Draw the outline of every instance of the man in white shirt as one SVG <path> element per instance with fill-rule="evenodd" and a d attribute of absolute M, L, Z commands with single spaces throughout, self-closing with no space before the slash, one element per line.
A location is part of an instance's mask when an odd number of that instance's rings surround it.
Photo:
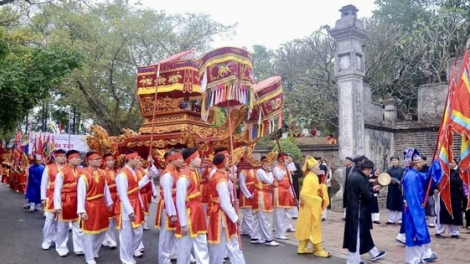
<path fill-rule="evenodd" d="M 54 192 L 55 178 L 60 168 L 64 165 L 67 160 L 65 156 L 65 150 L 61 149 L 57 149 L 53 154 L 54 158 L 54 163 L 47 165 L 46 168 L 42 174 L 41 183 L 41 202 L 44 209 L 44 216 L 47 218 L 44 222 L 44 227 L 42 231 L 42 249 L 48 250 L 55 241 L 57 233 L 57 214 L 54 213 Z"/>
<path fill-rule="evenodd" d="M 101 157 L 97 152 L 91 151 L 86 154 L 86 159 L 88 164 L 87 168 L 82 169 L 78 180 L 77 193 L 77 213 L 80 217 L 80 225 L 83 233 L 83 237 L 85 260 L 87 264 L 96 264 L 95 258 L 99 257 L 99 251 L 106 234 L 109 225 L 108 212 L 113 209 L 113 201 L 108 186 L 105 172 L 99 168 L 101 164 Z"/>
<path fill-rule="evenodd" d="M 256 174 L 257 178 L 256 189 L 253 196 L 253 201 L 252 205 L 254 217 L 254 224 L 253 233 L 251 239 L 251 244 L 264 244 L 267 246 L 279 246 L 279 244 L 273 240 L 270 222 L 270 214 L 272 214 L 273 208 L 271 191 L 274 180 L 271 169 L 271 164 L 267 160 L 266 156 L 260 158 L 263 163 L 263 168 L 257 169 Z"/>
<path fill-rule="evenodd" d="M 140 160 L 138 153 L 132 150 L 128 150 L 125 156 L 125 165 L 120 171 L 116 177 L 116 183 L 119 199 L 117 205 L 120 210 L 119 214 L 117 217 L 117 228 L 120 232 L 119 236 L 120 246 L 120 258 L 123 264 L 132 264 L 136 263 L 133 256 L 140 257 L 144 254 L 137 249 L 142 240 L 143 232 L 144 214 L 142 202 L 139 191 L 143 187 L 156 175 L 153 173 L 149 173 L 139 181 L 134 168 L 136 167 Z M 149 156 L 149 161 L 153 164 L 153 159 Z"/>
<path fill-rule="evenodd" d="M 238 216 L 230 200 L 229 188 L 227 182 L 229 181 L 227 173 L 228 163 L 227 155 L 219 154 L 214 157 L 213 162 L 217 169 L 210 182 L 211 188 L 212 207 L 209 216 L 208 240 L 210 255 L 210 264 L 218 264 L 223 263 L 227 251 L 231 263 L 245 264 L 245 261 L 243 253 L 240 249 L 238 240 L 237 231 L 239 224 Z"/>
<path fill-rule="evenodd" d="M 156 226 L 159 230 L 158 253 L 158 263 L 165 264 L 170 264 L 171 262 L 170 255 L 171 257 L 172 252 L 176 251 L 175 232 L 177 219 L 177 215 L 175 203 L 176 197 L 176 182 L 178 178 L 180 169 L 184 161 L 181 153 L 175 150 L 172 150 L 164 154 L 164 158 L 167 164 L 166 168 L 162 173 L 159 179 L 160 197 L 159 203 L 157 207 L 156 220 Z"/>

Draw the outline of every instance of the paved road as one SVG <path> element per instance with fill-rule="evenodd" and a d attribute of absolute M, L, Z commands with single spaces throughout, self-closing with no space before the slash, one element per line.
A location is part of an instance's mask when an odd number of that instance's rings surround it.
<path fill-rule="evenodd" d="M 24 195 L 19 194 L 12 191 L 4 185 L 0 185 L 0 263 L 5 264 L 58 264 L 62 263 L 81 264 L 85 263 L 84 258 L 76 256 L 72 254 L 64 258 L 59 257 L 53 248 L 47 251 L 41 250 L 42 230 L 44 218 L 41 213 L 31 213 L 21 208 L 24 203 Z M 273 248 L 262 245 L 250 245 L 248 239 L 244 238 L 243 249 L 247 264 L 265 264 L 278 263 L 289 264 L 293 263 L 298 264 L 308 263 L 325 264 L 329 264 L 344 263 L 344 261 L 333 257 L 329 259 L 316 258 L 311 255 L 297 255 L 295 246 L 282 244 L 278 247 Z M 144 233 L 144 244 L 147 248 L 143 258 L 137 259 L 138 263 L 156 263 L 156 254 L 158 238 L 158 234 L 157 230 L 152 229 Z M 120 263 L 119 258 L 119 251 L 103 248 L 100 252 L 100 258 L 96 260 L 98 263 L 115 264 Z M 150 217 L 152 223 L 156 215 L 152 211 Z M 72 247 L 69 239 L 69 249 L 73 248 Z M 152 206 L 154 211 L 155 205 Z"/>

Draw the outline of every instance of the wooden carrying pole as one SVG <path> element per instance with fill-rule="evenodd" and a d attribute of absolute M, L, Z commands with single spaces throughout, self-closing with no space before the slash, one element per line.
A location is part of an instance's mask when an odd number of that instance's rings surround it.
<path fill-rule="evenodd" d="M 160 63 L 157 64 L 156 75 L 155 84 L 154 99 L 153 110 L 151 126 L 151 134 L 149 150 L 149 156 L 151 156 L 153 157 L 152 153 L 153 141 L 154 132 L 155 120 L 156 107 L 157 103 L 158 91 L 158 80 L 160 72 Z"/>
<path fill-rule="evenodd" d="M 232 175 L 235 175 L 234 166 L 234 155 L 233 157 L 234 152 L 233 135 L 233 131 L 231 119 L 230 105 L 230 101 L 227 101 L 228 122 L 230 143 L 230 152 L 232 156 L 230 160 L 231 165 L 230 168 Z M 234 181 L 233 195 L 235 200 L 234 205 L 235 211 L 238 216 L 239 214 L 239 205 L 237 201 L 237 195 L 235 185 L 236 187 L 236 183 Z M 239 226 L 237 224 L 237 234 L 239 245 L 239 249 L 242 249 L 242 244 Z"/>

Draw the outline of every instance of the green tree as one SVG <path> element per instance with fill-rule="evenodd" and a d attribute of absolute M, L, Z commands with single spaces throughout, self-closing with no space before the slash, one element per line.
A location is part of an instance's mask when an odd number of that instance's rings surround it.
<path fill-rule="evenodd" d="M 303 120 L 307 126 L 315 126 L 322 129 L 324 132 L 337 130 L 337 114 L 338 109 L 337 100 L 337 90 L 333 74 L 335 43 L 333 39 L 327 36 L 323 30 L 318 30 L 308 37 L 291 41 L 284 44 L 274 52 L 274 72 L 282 76 L 285 99 L 284 107 L 286 111 L 286 116 L 290 115 L 297 120 Z"/>
<path fill-rule="evenodd" d="M 253 58 L 254 72 L 254 76 L 255 82 L 259 82 L 268 78 L 274 75 L 273 68 L 273 63 L 274 55 L 273 51 L 268 49 L 262 45 L 253 45 L 252 50 L 253 48 Z"/>
<path fill-rule="evenodd" d="M 39 39 L 47 43 L 53 43 L 81 50 L 85 56 L 85 63 L 82 70 L 74 73 L 64 86 L 56 91 L 62 104 L 74 106 L 79 112 L 84 113 L 97 124 L 102 126 L 112 135 L 120 134 L 122 128 L 138 129 L 142 122 L 139 110 L 139 104 L 135 92 L 136 68 L 141 65 L 148 65 L 186 49 L 193 48 L 201 52 L 209 49 L 211 41 L 215 35 L 232 33 L 234 25 L 225 26 L 214 21 L 207 15 L 186 14 L 170 15 L 160 11 L 149 9 L 139 9 L 130 5 L 125 1 L 116 0 L 89 4 L 84 1 L 69 1 L 38 7 L 38 11 L 28 26 Z"/>
<path fill-rule="evenodd" d="M 17 129 L 20 123 L 28 113 L 32 109 L 42 100 L 49 97 L 51 89 L 55 88 L 61 85 L 66 77 L 82 65 L 82 55 L 78 52 L 72 49 L 65 49 L 58 46 L 43 47 L 39 47 L 28 44 L 28 37 L 8 33 L 4 28 L 0 28 L 0 121 L 0 134 L 4 138 Z"/>

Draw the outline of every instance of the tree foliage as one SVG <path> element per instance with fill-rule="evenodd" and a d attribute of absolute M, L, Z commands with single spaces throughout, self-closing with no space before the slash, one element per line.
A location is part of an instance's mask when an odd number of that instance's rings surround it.
<path fill-rule="evenodd" d="M 289 154 L 293 156 L 295 160 L 302 160 L 303 156 L 301 151 L 297 146 L 293 137 L 287 137 L 287 138 L 280 140 L 279 143 L 283 152 L 284 153 Z M 278 152 L 279 148 L 277 144 L 275 144 L 272 151 L 274 151 Z"/>
<path fill-rule="evenodd" d="M 79 49 L 85 56 L 85 63 L 82 70 L 74 73 L 65 85 L 56 90 L 59 104 L 73 106 L 103 127 L 112 135 L 119 134 L 122 128 L 138 129 L 142 123 L 135 91 L 136 70 L 137 66 L 151 64 L 178 52 L 192 48 L 200 52 L 208 50 L 215 35 L 233 33 L 234 25 L 226 26 L 214 21 L 207 15 L 185 14 L 169 15 L 161 11 L 149 9 L 139 9 L 130 5 L 125 1 L 115 0 L 91 4 L 84 1 L 74 1 L 60 2 L 39 7 L 26 26 L 43 43 L 59 45 Z"/>
<path fill-rule="evenodd" d="M 82 55 L 78 52 L 72 49 L 67 49 L 54 45 L 47 47 L 36 46 L 29 44 L 28 35 L 12 34 L 0 27 L 0 121 L 0 134 L 3 137 L 16 130 L 19 124 L 25 117 L 28 113 L 34 107 L 42 100 L 49 97 L 49 90 L 60 86 L 67 75 L 71 74 L 73 70 L 82 66 Z"/>

